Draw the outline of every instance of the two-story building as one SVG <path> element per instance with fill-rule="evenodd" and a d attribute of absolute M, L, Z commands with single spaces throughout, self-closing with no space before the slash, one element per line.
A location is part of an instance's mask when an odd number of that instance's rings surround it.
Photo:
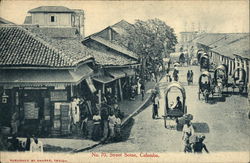
<path fill-rule="evenodd" d="M 66 31 L 65 35 L 70 32 L 74 32 L 74 34 L 78 34 L 84 37 L 84 11 L 79 9 L 70 9 L 66 7 L 62 6 L 42 6 L 35 8 L 28 11 L 30 15 L 25 18 L 24 24 L 28 24 L 39 25 L 39 27 L 44 29 L 48 34 L 50 36 L 56 36 L 60 37 L 64 36 L 62 31 L 61 33 L 60 31 L 63 30 L 65 33 Z"/>

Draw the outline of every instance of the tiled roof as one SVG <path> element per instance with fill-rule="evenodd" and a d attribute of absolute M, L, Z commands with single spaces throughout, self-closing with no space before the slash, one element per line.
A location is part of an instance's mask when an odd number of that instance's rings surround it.
<path fill-rule="evenodd" d="M 229 33 L 224 35 L 226 36 L 218 40 L 213 43 L 212 42 L 209 46 L 212 48 L 214 48 L 226 45 L 230 43 L 231 42 L 239 40 L 242 38 L 249 36 L 249 33 Z"/>
<path fill-rule="evenodd" d="M 83 60 L 83 61 L 89 58 L 90 56 L 94 58 L 97 63 L 98 64 L 108 66 L 106 65 L 115 66 L 128 65 L 136 63 L 137 62 L 133 59 L 129 59 L 125 57 L 117 55 L 110 53 L 106 53 L 94 50 L 89 48 L 85 46 L 81 43 L 81 38 L 72 37 L 66 38 L 52 38 L 48 36 L 50 35 L 44 35 L 44 29 L 42 28 L 29 28 L 29 30 L 36 34 L 41 38 L 54 47 L 58 47 L 56 48 L 64 52 L 64 54 L 72 59 L 76 62 Z"/>
<path fill-rule="evenodd" d="M 228 34 L 220 33 L 208 33 L 204 34 L 201 38 L 199 38 L 195 41 L 200 44 L 202 44 L 209 47 L 209 46 L 217 41 L 222 39 L 226 37 L 225 36 Z"/>
<path fill-rule="evenodd" d="M 124 20 L 122 20 L 120 21 L 110 27 L 119 28 L 125 29 L 132 28 L 133 28 L 133 25 Z"/>
<path fill-rule="evenodd" d="M 93 53 L 94 58 L 97 63 L 98 64 L 106 66 L 123 66 L 128 65 L 135 64 L 138 62 L 133 59 L 130 59 L 122 56 L 116 55 L 112 53 L 105 52 L 101 52 L 96 50 L 91 49 Z"/>
<path fill-rule="evenodd" d="M 103 44 L 103 45 L 108 47 L 127 56 L 131 58 L 138 59 L 137 53 L 136 55 L 134 52 L 130 51 L 125 48 L 111 42 L 104 39 L 100 37 L 95 36 L 91 36 L 85 39 L 91 39 L 98 42 L 99 43 Z"/>
<path fill-rule="evenodd" d="M 92 53 L 87 48 L 83 47 L 80 41 L 81 41 L 81 38 L 75 37 L 59 38 L 61 37 L 55 38 L 49 37 L 45 31 L 46 34 L 44 34 L 44 28 L 36 28 L 30 27 L 32 28 L 27 28 L 28 30 L 29 31 L 33 33 L 37 36 L 43 40 L 51 46 L 54 47 L 59 50 L 65 54 L 65 57 L 69 59 L 70 59 L 72 64 L 75 65 L 80 62 L 89 59 L 93 58 Z"/>
<path fill-rule="evenodd" d="M 240 39 L 235 40 L 228 43 L 223 46 L 216 48 L 212 49 L 212 51 L 219 53 L 219 54 L 233 58 L 234 58 L 234 55 L 242 56 L 241 57 L 250 59 L 250 37 L 248 33 L 248 36 L 244 37 L 243 37 Z"/>
<path fill-rule="evenodd" d="M 77 47 L 73 42 L 69 43 L 65 41 L 53 39 L 48 39 L 50 38 L 44 36 L 32 33 L 30 30 L 27 30 L 19 26 L 0 26 L 0 47 L 1 51 L 0 56 L 0 66 L 30 66 L 49 67 L 60 68 L 77 66 L 77 64 L 88 59 L 90 59 L 93 57 L 86 51 L 79 51 L 76 54 Z M 71 49 L 75 49 L 74 53 Z"/>
<path fill-rule="evenodd" d="M 57 13 L 73 13 L 74 11 L 66 7 L 62 6 L 41 6 L 36 8 L 35 8 L 28 11 L 30 13 L 52 13 L 50 12 Z"/>
<path fill-rule="evenodd" d="M 1 17 L 0 18 L 0 24 L 14 24 L 14 23 L 7 20 Z"/>
<path fill-rule="evenodd" d="M 47 37 L 56 38 L 67 38 L 71 37 L 72 38 L 76 38 L 78 36 L 77 33 L 77 28 L 71 27 L 59 27 L 61 28 L 53 27 L 40 27 L 38 28 L 32 28 L 32 32 L 37 33 L 37 32 L 47 36 Z M 28 28 L 27 26 L 26 28 Z"/>

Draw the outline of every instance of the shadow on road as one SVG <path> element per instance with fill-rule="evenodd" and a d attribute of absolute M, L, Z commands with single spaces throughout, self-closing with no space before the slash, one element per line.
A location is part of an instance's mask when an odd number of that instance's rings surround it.
<path fill-rule="evenodd" d="M 133 128 L 134 122 L 135 120 L 132 118 L 131 118 L 122 129 L 121 131 L 122 139 L 121 141 L 126 141 L 129 137 L 131 132 L 132 126 Z"/>
<path fill-rule="evenodd" d="M 194 128 L 195 133 L 209 133 L 210 129 L 209 131 L 209 127 L 207 123 L 199 122 L 192 122 L 192 124 Z M 177 129 L 176 127 L 177 131 L 182 131 L 183 129 L 183 125 L 179 124 L 177 124 Z"/>
<path fill-rule="evenodd" d="M 192 124 L 196 133 L 209 133 L 209 127 L 207 123 L 199 122 L 196 122 L 192 123 Z"/>
<path fill-rule="evenodd" d="M 215 104 L 219 102 L 225 102 L 226 101 L 226 97 L 224 96 L 220 97 L 210 97 L 208 101 L 208 104 Z"/>

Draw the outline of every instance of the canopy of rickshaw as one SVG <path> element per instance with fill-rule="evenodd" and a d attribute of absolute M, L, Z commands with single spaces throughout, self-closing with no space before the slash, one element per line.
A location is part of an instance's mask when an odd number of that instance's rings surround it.
<path fill-rule="evenodd" d="M 201 84 L 202 77 L 208 77 L 208 80 L 210 83 L 211 79 L 211 74 L 207 71 L 203 71 L 199 78 L 199 84 Z"/>
<path fill-rule="evenodd" d="M 196 51 L 196 56 L 198 60 L 200 59 L 203 54 L 204 52 L 205 54 L 204 50 L 200 49 Z"/>
<path fill-rule="evenodd" d="M 226 73 L 227 73 L 227 67 L 224 65 L 219 65 L 215 70 L 215 71 L 220 70 L 221 70 Z"/>
<path fill-rule="evenodd" d="M 176 88 L 180 90 L 182 94 L 184 100 L 186 97 L 185 90 L 183 86 L 178 82 L 171 82 L 166 88 L 164 94 L 165 92 L 166 96 L 171 89 L 172 88 Z"/>
<path fill-rule="evenodd" d="M 183 52 L 177 52 L 173 53 L 170 53 L 170 57 L 171 61 L 180 61 L 180 58 L 183 57 L 185 58 L 185 56 Z"/>
<path fill-rule="evenodd" d="M 246 76 L 247 78 L 246 74 L 246 70 L 244 68 L 240 67 L 236 68 L 233 72 L 233 76 L 235 76 L 235 73 L 238 71 L 242 71 L 242 77 L 244 80 L 245 82 L 246 80 Z"/>
<path fill-rule="evenodd" d="M 208 54 L 207 53 L 203 53 L 201 57 L 200 58 L 200 59 L 204 58 L 208 58 Z"/>

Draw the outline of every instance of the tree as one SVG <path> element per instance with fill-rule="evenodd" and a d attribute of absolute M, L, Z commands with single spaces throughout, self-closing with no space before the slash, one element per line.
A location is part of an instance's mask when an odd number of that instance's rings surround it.
<path fill-rule="evenodd" d="M 122 38 L 118 38 L 120 39 L 115 41 L 117 41 L 125 46 L 130 50 L 138 54 L 141 60 L 146 60 L 146 65 L 147 69 L 149 69 L 154 72 L 156 72 L 159 65 L 163 63 L 163 62 L 162 58 L 171 52 L 175 51 L 175 46 L 177 42 L 176 36 L 174 32 L 174 29 L 169 26 L 163 21 L 159 19 L 150 19 L 146 21 L 138 20 L 136 20 L 135 25 L 134 23 L 131 29 L 131 27 L 126 29 L 127 33 L 129 34 L 125 36 Z"/>

